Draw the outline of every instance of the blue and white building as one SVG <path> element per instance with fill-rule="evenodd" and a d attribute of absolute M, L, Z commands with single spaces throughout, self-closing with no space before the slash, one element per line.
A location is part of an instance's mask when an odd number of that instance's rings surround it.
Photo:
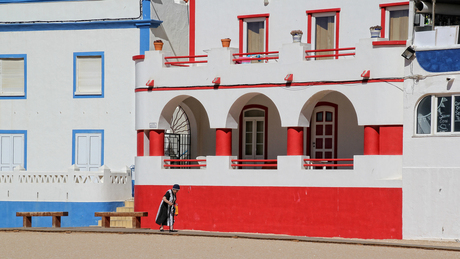
<path fill-rule="evenodd" d="M 2 172 L 0 176 L 0 227 L 22 226 L 22 219 L 15 216 L 16 211 L 69 211 L 69 217 L 62 218 L 62 226 L 85 226 L 98 224 L 93 212 L 113 210 L 131 196 L 131 170 L 136 152 L 136 133 L 134 129 L 134 64 L 132 57 L 149 50 L 153 45 L 154 40 L 161 39 L 164 43 L 164 48 L 179 55 L 186 54 L 188 31 L 188 8 L 184 1 L 112 0 L 106 1 L 31 0 L 0 0 L 0 166 Z M 47 225 L 46 220 L 37 219 L 33 226 Z M 174 28 L 167 23 L 174 18 Z"/>

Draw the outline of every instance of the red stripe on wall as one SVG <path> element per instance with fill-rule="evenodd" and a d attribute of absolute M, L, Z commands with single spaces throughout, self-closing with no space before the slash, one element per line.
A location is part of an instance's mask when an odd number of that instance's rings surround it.
<path fill-rule="evenodd" d="M 379 239 L 402 239 L 402 188 L 356 188 L 334 187 L 243 187 L 221 186 L 181 186 L 178 196 L 179 215 L 176 219 L 175 229 L 182 229 L 227 232 L 239 232 L 268 233 L 318 237 L 333 237 Z M 159 227 L 154 221 L 162 197 L 171 186 L 135 185 L 135 211 L 148 211 L 150 216 L 142 220 L 142 227 L 155 229 Z"/>

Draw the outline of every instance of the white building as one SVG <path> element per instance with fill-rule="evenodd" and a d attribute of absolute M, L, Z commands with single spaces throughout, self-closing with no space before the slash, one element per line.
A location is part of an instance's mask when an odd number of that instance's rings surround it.
<path fill-rule="evenodd" d="M 0 211 L 2 227 L 21 226 L 21 218 L 15 216 L 15 211 L 46 210 L 69 210 L 69 217 L 63 218 L 62 226 L 81 226 L 98 224 L 93 211 L 113 210 L 131 196 L 131 179 L 129 167 L 134 164 L 136 134 L 133 130 L 134 120 L 134 92 L 132 87 L 135 76 L 132 56 L 149 50 L 155 39 L 162 39 L 167 49 L 179 55 L 187 53 L 188 25 L 187 5 L 183 2 L 166 1 L 160 3 L 143 0 L 77 1 L 1 0 L 0 5 L 0 123 L 1 152 L 0 203 L 6 202 Z M 39 219 L 36 226 L 45 226 Z"/>

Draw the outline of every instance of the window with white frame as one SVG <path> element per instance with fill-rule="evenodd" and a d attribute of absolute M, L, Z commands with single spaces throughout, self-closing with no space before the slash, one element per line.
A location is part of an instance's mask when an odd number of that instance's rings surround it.
<path fill-rule="evenodd" d="M 0 131 L 0 171 L 13 171 L 15 167 L 19 166 L 26 167 L 25 161 L 26 147 L 26 131 Z"/>
<path fill-rule="evenodd" d="M 460 95 L 454 95 L 440 96 L 430 95 L 423 98 L 418 104 L 416 114 L 416 134 L 430 134 L 438 135 L 455 133 L 460 134 Z"/>
<path fill-rule="evenodd" d="M 81 171 L 98 171 L 103 164 L 103 153 L 104 134 L 103 130 L 73 130 L 73 152 L 72 163 L 79 167 Z"/>
<path fill-rule="evenodd" d="M 0 97 L 4 98 L 11 97 L 20 97 L 25 98 L 26 88 L 26 55 L 0 55 Z"/>
<path fill-rule="evenodd" d="M 102 98 L 104 95 L 104 52 L 88 52 L 86 53 L 74 53 L 74 98 L 91 98 L 89 97 Z"/>

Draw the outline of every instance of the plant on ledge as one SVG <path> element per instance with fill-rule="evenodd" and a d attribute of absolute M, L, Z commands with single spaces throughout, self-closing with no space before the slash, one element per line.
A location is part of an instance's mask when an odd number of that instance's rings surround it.
<path fill-rule="evenodd" d="M 296 42 L 300 43 L 301 41 L 301 40 L 303 33 L 301 30 L 292 30 L 291 33 L 293 39 L 293 43 L 297 43 Z"/>

